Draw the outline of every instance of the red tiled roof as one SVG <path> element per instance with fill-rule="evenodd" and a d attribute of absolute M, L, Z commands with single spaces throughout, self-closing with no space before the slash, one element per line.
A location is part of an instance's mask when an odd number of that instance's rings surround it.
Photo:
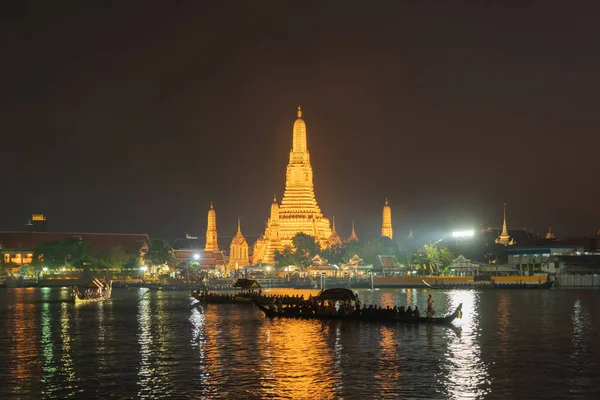
<path fill-rule="evenodd" d="M 39 244 L 78 238 L 88 243 L 94 249 L 98 251 L 107 251 L 113 247 L 122 246 L 130 250 L 138 252 L 144 246 L 150 246 L 150 240 L 148 234 L 131 234 L 109 233 L 72 233 L 50 232 L 0 232 L 0 245 L 3 249 L 24 250 L 33 251 Z"/>
<path fill-rule="evenodd" d="M 395 256 L 385 256 L 379 255 L 381 256 L 378 256 L 381 266 L 385 268 L 398 267 L 398 264 L 396 259 Z"/>

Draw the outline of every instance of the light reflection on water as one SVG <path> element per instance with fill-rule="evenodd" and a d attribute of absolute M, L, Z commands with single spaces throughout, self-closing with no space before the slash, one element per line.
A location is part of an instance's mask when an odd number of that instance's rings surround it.
<path fill-rule="evenodd" d="M 271 368 L 268 372 L 270 379 L 267 381 L 263 381 L 264 389 L 278 398 L 296 398 L 300 399 L 321 398 L 334 398 L 335 394 L 331 392 L 334 382 L 339 376 L 340 372 L 334 368 L 334 350 L 330 349 L 326 341 L 320 339 L 325 335 L 332 335 L 335 344 L 335 326 L 314 321 L 274 319 L 276 320 L 264 320 L 260 336 L 264 337 L 268 335 L 270 339 L 268 350 L 265 342 L 258 344 L 259 360 L 268 357 Z"/>
<path fill-rule="evenodd" d="M 597 361 L 600 357 L 597 310 L 600 292 L 562 291 L 453 291 L 412 289 L 360 291 L 362 302 L 386 305 L 417 305 L 424 310 L 428 293 L 433 295 L 438 316 L 454 310 L 459 303 L 463 303 L 463 319 L 456 322 L 454 328 L 435 326 L 398 326 L 394 324 L 377 324 L 268 319 L 252 306 L 230 305 L 211 305 L 203 307 L 183 292 L 151 292 L 144 290 L 114 290 L 112 301 L 76 306 L 68 301 L 68 290 L 0 290 L 0 375 L 7 379 L 0 387 L 0 397 L 39 398 L 157 397 L 162 398 L 312 398 L 424 398 L 428 399 L 473 398 L 597 398 L 598 390 L 594 383 L 600 380 Z"/>
<path fill-rule="evenodd" d="M 441 365 L 445 375 L 437 377 L 443 381 L 449 397 L 454 399 L 481 398 L 488 392 L 490 383 L 486 363 L 481 360 L 481 349 L 477 339 L 480 334 L 479 317 L 477 312 L 480 292 L 468 290 L 455 290 L 448 293 L 450 310 L 454 310 L 459 304 L 463 303 L 463 318 L 457 322 L 459 330 L 447 329 L 445 333 L 448 345 L 446 356 Z"/>
<path fill-rule="evenodd" d="M 140 288 L 140 298 L 138 302 L 138 315 L 137 317 L 139 330 L 138 331 L 138 337 L 140 360 L 138 374 L 138 384 L 141 388 L 137 394 L 141 398 L 151 394 L 151 384 L 153 369 L 150 360 L 152 351 L 153 337 L 151 332 L 152 316 L 150 306 L 151 297 L 146 295 L 144 290 Z"/>
<path fill-rule="evenodd" d="M 579 372 L 571 377 L 570 382 L 572 388 L 571 393 L 577 397 L 583 395 L 595 386 L 593 375 L 589 372 L 596 370 L 598 366 L 596 362 L 598 359 L 593 357 L 593 352 L 590 347 L 590 341 L 599 339 L 596 331 L 596 336 L 594 339 L 591 334 L 592 323 L 591 316 L 582 303 L 580 299 L 577 299 L 574 304 L 572 315 L 572 322 L 573 330 L 571 338 L 573 350 L 570 356 L 570 362 L 571 368 Z"/>

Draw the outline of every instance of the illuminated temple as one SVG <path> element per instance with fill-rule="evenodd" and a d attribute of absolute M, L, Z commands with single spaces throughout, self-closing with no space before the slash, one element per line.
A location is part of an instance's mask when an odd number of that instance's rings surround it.
<path fill-rule="evenodd" d="M 292 244 L 292 238 L 299 233 L 303 233 L 313 236 L 324 247 L 330 246 L 329 242 L 332 232 L 329 220 L 323 216 L 315 198 L 313 180 L 313 172 L 310 162 L 310 156 L 307 146 L 306 125 L 302 117 L 302 112 L 300 106 L 298 106 L 297 118 L 293 126 L 293 142 L 286 173 L 286 182 L 284 194 L 279 206 L 275 199 L 271 209 L 271 216 L 267 222 L 264 235 L 255 243 L 253 251 L 253 263 L 274 264 L 274 252 Z"/>

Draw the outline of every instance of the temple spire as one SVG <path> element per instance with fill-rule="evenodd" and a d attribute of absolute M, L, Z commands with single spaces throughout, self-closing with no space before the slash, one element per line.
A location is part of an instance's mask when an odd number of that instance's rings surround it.
<path fill-rule="evenodd" d="M 309 163 L 307 147 L 306 129 L 306 125 L 302 117 L 302 111 L 300 106 L 298 106 L 297 115 L 298 117 L 293 126 L 293 145 L 291 157 L 291 161 L 297 163 Z"/>
<path fill-rule="evenodd" d="M 391 216 L 391 208 L 389 205 L 387 197 L 385 200 L 385 204 L 383 208 L 382 219 L 382 231 L 381 235 L 389 238 L 393 239 L 392 219 Z"/>
<path fill-rule="evenodd" d="M 340 246 L 344 243 L 343 242 L 336 230 L 335 221 L 335 217 L 333 217 L 331 234 L 328 240 L 329 245 L 332 246 Z"/>
<path fill-rule="evenodd" d="M 506 208 L 506 203 L 504 203 L 504 211 L 503 226 L 502 231 L 498 238 L 497 238 L 496 242 L 502 244 L 506 246 L 514 244 L 514 242 L 510 239 L 510 235 L 508 233 L 507 229 Z"/>
<path fill-rule="evenodd" d="M 506 214 L 506 203 L 504 203 L 504 210 L 503 227 L 501 236 L 502 235 L 508 235 L 507 231 Z"/>
<path fill-rule="evenodd" d="M 552 225 L 550 225 L 549 229 L 545 237 L 545 239 L 556 239 L 555 233 L 554 235 L 552 228 Z"/>
<path fill-rule="evenodd" d="M 213 204 L 211 201 L 209 212 L 208 210 L 207 222 L 206 237 L 205 250 L 210 251 L 219 251 L 217 230 L 216 223 L 216 213 L 213 206 Z"/>
<path fill-rule="evenodd" d="M 313 172 L 310 162 L 310 155 L 307 143 L 307 127 L 303 117 L 303 109 L 297 104 L 297 117 L 292 123 L 292 145 L 289 151 L 289 160 L 286 171 L 285 189 L 279 199 L 274 198 L 271 207 L 271 215 L 268 221 L 262 240 L 257 240 L 253 249 L 253 264 L 274 265 L 274 252 L 286 246 L 291 246 L 293 237 L 299 233 L 305 233 L 313 235 L 319 243 L 321 247 L 326 248 L 332 235 L 331 221 L 324 217 L 316 200 L 314 191 Z"/>
<path fill-rule="evenodd" d="M 241 230 L 240 217 L 238 217 L 238 225 L 237 234 L 240 234 L 241 236 Z"/>
<path fill-rule="evenodd" d="M 347 241 L 350 242 L 354 241 L 358 241 L 359 240 L 355 232 L 355 222 L 356 221 L 352 220 L 352 229 L 351 234 Z"/>

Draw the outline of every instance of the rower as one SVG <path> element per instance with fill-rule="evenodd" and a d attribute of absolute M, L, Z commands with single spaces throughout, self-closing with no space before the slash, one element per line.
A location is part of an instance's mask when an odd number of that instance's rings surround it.
<path fill-rule="evenodd" d="M 419 306 L 415 306 L 415 308 L 413 312 L 414 317 L 420 318 L 418 317 L 420 317 L 420 313 L 418 307 Z"/>
<path fill-rule="evenodd" d="M 427 304 L 426 315 L 428 318 L 432 318 L 435 313 L 435 312 L 433 308 L 433 302 L 431 294 L 430 294 L 427 300 Z"/>

